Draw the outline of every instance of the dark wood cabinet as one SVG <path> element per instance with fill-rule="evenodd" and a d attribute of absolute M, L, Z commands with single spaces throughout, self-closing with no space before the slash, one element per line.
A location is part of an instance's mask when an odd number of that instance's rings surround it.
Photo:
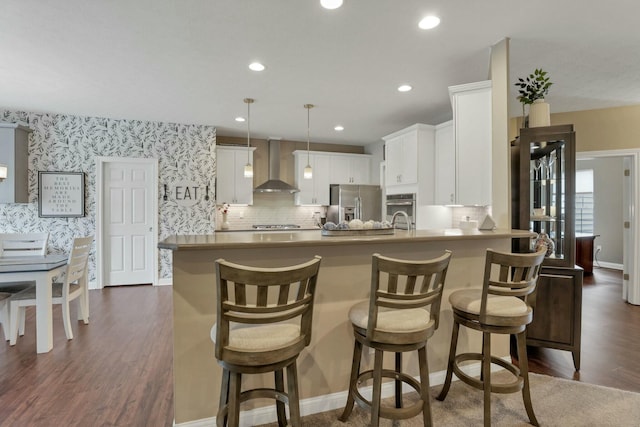
<path fill-rule="evenodd" d="M 535 292 L 528 298 L 534 310 L 533 320 L 527 329 L 527 345 L 553 348 L 572 352 L 575 370 L 580 370 L 581 327 L 583 270 L 579 267 L 574 269 L 553 267 L 543 267 Z"/>
<path fill-rule="evenodd" d="M 594 249 L 594 240 L 599 235 L 578 233 L 576 235 L 576 264 L 583 268 L 585 276 L 593 273 Z"/>
<path fill-rule="evenodd" d="M 530 296 L 534 306 L 534 318 L 527 330 L 527 345 L 548 347 L 572 352 L 576 370 L 580 369 L 580 351 L 583 269 L 576 266 L 575 213 L 575 133 L 572 125 L 557 125 L 553 126 L 521 129 L 518 139 L 512 142 L 512 227 L 518 229 L 531 230 L 541 235 L 546 234 L 552 242 L 549 249 L 535 293 Z M 529 239 L 516 239 L 513 245 L 514 252 L 530 252 L 534 243 Z"/>

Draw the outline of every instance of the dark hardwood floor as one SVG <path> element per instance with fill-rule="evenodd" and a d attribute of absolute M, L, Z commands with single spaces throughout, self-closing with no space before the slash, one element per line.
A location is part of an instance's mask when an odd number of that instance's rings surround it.
<path fill-rule="evenodd" d="M 132 286 L 90 291 L 90 325 L 73 322 L 74 339 L 67 342 L 62 324 L 60 306 L 54 306 L 54 348 L 50 353 L 35 355 L 35 308 L 28 308 L 25 334 L 13 348 L 6 342 L 0 342 L 0 426 L 171 426 L 173 422 L 172 323 L 172 287 Z M 72 316 L 76 313 L 74 304 Z"/>
<path fill-rule="evenodd" d="M 640 307 L 626 303 L 622 298 L 622 271 L 594 267 L 593 276 L 585 276 L 583 288 L 581 367 L 579 372 L 575 372 L 570 352 L 543 348 L 529 347 L 529 371 L 637 392 L 640 392 Z"/>
<path fill-rule="evenodd" d="M 91 324 L 73 323 L 74 339 L 67 342 L 62 326 L 59 305 L 54 308 L 54 349 L 50 353 L 35 355 L 35 313 L 33 308 L 28 309 L 26 333 L 14 348 L 0 341 L 0 426 L 171 426 L 173 422 L 171 287 L 133 286 L 90 291 Z M 582 370 L 574 373 L 570 352 L 540 348 L 530 348 L 530 369 L 534 372 L 640 392 L 640 306 L 627 305 L 621 298 L 621 275 L 618 271 L 595 269 L 593 278 L 587 278 L 584 287 L 582 358 Z"/>

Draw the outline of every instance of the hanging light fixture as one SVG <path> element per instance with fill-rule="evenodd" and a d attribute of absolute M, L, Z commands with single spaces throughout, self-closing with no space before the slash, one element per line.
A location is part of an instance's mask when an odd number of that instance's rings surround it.
<path fill-rule="evenodd" d="M 255 100 L 251 98 L 245 98 L 244 101 L 247 105 L 247 163 L 244 168 L 244 178 L 253 178 L 253 169 L 252 165 L 250 161 L 250 106 Z"/>
<path fill-rule="evenodd" d="M 304 169 L 304 179 L 312 179 L 313 175 L 312 168 L 310 164 L 309 148 L 309 144 L 310 124 L 309 126 L 310 120 L 310 109 L 315 106 L 312 104 L 305 104 L 304 106 L 307 110 L 307 165 Z"/>

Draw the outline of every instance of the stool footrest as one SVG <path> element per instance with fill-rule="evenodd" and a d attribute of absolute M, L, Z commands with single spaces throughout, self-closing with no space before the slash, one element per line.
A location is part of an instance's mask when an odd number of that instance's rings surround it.
<path fill-rule="evenodd" d="M 423 401 L 420 399 L 415 403 L 408 407 L 399 408 L 385 407 L 380 406 L 380 417 L 390 419 L 406 419 L 414 417 L 421 413 L 423 409 Z M 421 393 L 421 387 L 420 383 L 410 376 L 404 373 L 391 370 L 382 370 L 382 377 L 397 380 L 409 385 L 419 394 Z M 371 408 L 372 404 L 370 400 L 364 398 L 356 386 L 353 392 L 354 400 L 362 407 Z M 360 373 L 357 380 L 356 384 L 373 378 L 373 370 L 369 370 Z"/>
<path fill-rule="evenodd" d="M 260 398 L 265 398 L 274 399 L 289 405 L 289 399 L 288 394 L 271 388 L 259 388 L 257 389 L 252 389 L 244 391 L 240 393 L 239 403 L 243 403 L 249 400 Z M 225 406 L 220 407 L 217 414 L 217 419 L 222 419 L 227 416 L 229 408 L 228 405 L 223 405 Z"/>
<path fill-rule="evenodd" d="M 275 399 L 284 403 L 288 405 L 289 401 L 288 394 L 283 392 L 278 391 L 274 389 L 268 388 L 260 388 L 248 390 L 241 392 L 240 398 L 240 402 L 242 403 L 248 400 L 259 398 L 268 398 Z"/>
<path fill-rule="evenodd" d="M 491 355 L 491 363 L 501 366 L 513 375 L 513 381 L 506 383 L 495 383 L 491 382 L 491 393 L 513 393 L 523 389 L 523 379 L 520 374 L 520 369 L 512 363 Z M 467 361 L 474 360 L 482 362 L 483 356 L 479 353 L 463 353 L 455 356 L 453 367 L 453 371 L 460 380 L 473 387 L 480 390 L 484 390 L 484 382 L 480 379 L 471 376 L 466 373 L 460 368 L 459 363 Z"/>

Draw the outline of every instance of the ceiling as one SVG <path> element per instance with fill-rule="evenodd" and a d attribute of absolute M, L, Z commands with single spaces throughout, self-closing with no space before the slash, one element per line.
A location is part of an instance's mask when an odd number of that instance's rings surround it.
<path fill-rule="evenodd" d="M 343 7 L 332 11 L 321 8 L 318 0 L 131 0 L 42 2 L 37 0 L 4 0 L 1 7 L 4 18 L 0 30 L 0 108 L 104 117 L 216 125 L 219 136 L 246 136 L 247 124 L 235 122 L 235 116 L 246 116 L 245 97 L 255 98 L 251 108 L 252 137 L 307 140 L 307 102 L 317 106 L 309 112 L 311 141 L 360 145 L 378 141 L 385 135 L 415 123 L 436 124 L 452 118 L 447 86 L 488 79 L 490 47 L 506 37 L 510 39 L 511 81 L 541 67 L 549 72 L 553 85 L 547 98 L 553 113 L 640 104 L 640 33 L 636 22 L 640 12 L 640 2 L 629 0 L 598 1 L 584 0 L 493 0 L 485 2 L 464 0 L 345 0 Z M 434 31 L 419 30 L 417 23 L 425 14 L 437 14 L 443 21 Z M 268 67 L 260 73 L 248 70 L 248 63 L 258 60 Z M 513 91 L 510 112 L 513 117 L 522 111 Z M 395 89 L 404 82 L 413 86 L 413 90 L 402 94 Z M 344 126 L 342 133 L 332 130 L 337 123 Z"/>

